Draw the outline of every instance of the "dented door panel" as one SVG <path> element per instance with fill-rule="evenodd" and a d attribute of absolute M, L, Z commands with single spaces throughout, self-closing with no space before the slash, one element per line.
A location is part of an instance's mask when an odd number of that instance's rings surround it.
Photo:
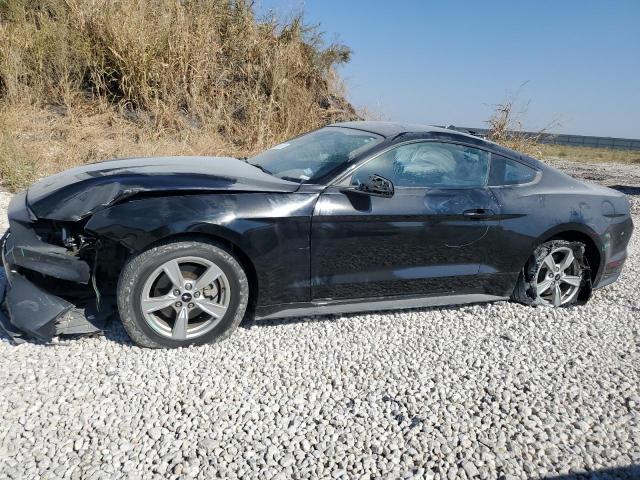
<path fill-rule="evenodd" d="M 463 293 L 479 291 L 477 276 L 485 251 L 485 239 L 489 230 L 498 222 L 493 219 L 497 206 L 490 192 L 485 189 L 443 189 L 399 188 L 391 199 L 339 191 L 340 187 L 331 187 L 320 197 L 314 212 L 311 240 L 312 256 L 312 294 L 314 299 L 332 298 L 349 298 L 412 294 Z M 466 214 L 484 211 L 488 216 Z"/>

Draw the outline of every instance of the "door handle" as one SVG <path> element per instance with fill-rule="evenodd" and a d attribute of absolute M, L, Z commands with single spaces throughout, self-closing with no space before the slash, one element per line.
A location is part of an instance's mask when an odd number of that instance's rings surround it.
<path fill-rule="evenodd" d="M 463 211 L 463 216 L 476 219 L 485 219 L 494 216 L 494 212 L 490 209 L 471 209 Z"/>

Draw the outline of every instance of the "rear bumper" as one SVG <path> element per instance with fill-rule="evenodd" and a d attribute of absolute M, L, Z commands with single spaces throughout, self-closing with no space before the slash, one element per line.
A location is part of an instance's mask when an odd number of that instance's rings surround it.
<path fill-rule="evenodd" d="M 628 254 L 627 249 L 634 230 L 633 219 L 629 216 L 621 217 L 616 221 L 611 223 L 609 227 L 602 237 L 603 241 L 603 253 L 598 275 L 594 282 L 593 289 L 598 289 L 615 282 L 620 276 Z"/>
<path fill-rule="evenodd" d="M 62 282 L 75 282 L 80 286 L 87 283 L 91 278 L 90 267 L 86 262 L 73 255 L 63 247 L 43 242 L 31 227 L 23 195 L 16 195 L 10 204 L 9 213 L 10 230 L 6 232 L 0 241 L 0 251 L 2 255 L 2 268 L 0 272 L 0 326 L 14 341 L 18 342 L 26 337 L 31 337 L 44 341 L 49 341 L 56 336 L 66 334 L 87 334 L 101 331 L 114 310 L 104 305 L 99 313 L 94 299 L 82 305 L 77 305 L 52 293 L 47 290 Z"/>
<path fill-rule="evenodd" d="M 607 259 L 607 261 L 603 269 L 602 273 L 599 277 L 596 284 L 593 287 L 594 290 L 604 287 L 613 283 L 618 280 L 622 272 L 623 267 L 627 257 L 627 253 L 626 250 L 618 254 Z"/>

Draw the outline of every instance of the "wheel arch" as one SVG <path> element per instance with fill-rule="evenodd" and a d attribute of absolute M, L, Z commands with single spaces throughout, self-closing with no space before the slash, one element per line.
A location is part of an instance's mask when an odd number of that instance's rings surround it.
<path fill-rule="evenodd" d="M 528 270 L 529 261 L 536 257 L 536 250 L 542 245 L 548 242 L 560 240 L 568 242 L 582 242 L 585 246 L 585 250 L 584 255 L 589 265 L 590 281 L 586 283 L 586 287 L 578 292 L 578 301 L 583 303 L 587 301 L 591 294 L 592 289 L 591 285 L 595 283 L 604 263 L 604 257 L 600 252 L 601 243 L 597 234 L 584 225 L 560 225 L 551 229 L 532 242 L 529 255 L 524 263 L 512 294 L 512 298 L 522 303 L 529 304 L 535 301 L 535 297 L 529 294 L 532 270 Z"/>
<path fill-rule="evenodd" d="M 539 245 L 552 240 L 577 241 L 585 244 L 585 255 L 591 271 L 591 279 L 595 282 L 597 276 L 602 270 L 604 257 L 601 253 L 601 243 L 599 238 L 596 233 L 587 227 L 579 224 L 559 226 L 555 228 L 551 231 L 546 233 L 536 244 Z"/>
<path fill-rule="evenodd" d="M 249 283 L 249 302 L 248 306 L 252 314 L 257 304 L 259 293 L 259 284 L 257 271 L 255 265 L 250 256 L 239 244 L 228 236 L 209 232 L 196 231 L 196 232 L 186 231 L 188 232 L 174 232 L 160 238 L 155 239 L 136 249 L 130 252 L 130 258 L 156 246 L 162 244 L 184 241 L 202 241 L 208 243 L 216 243 L 228 251 L 237 258 L 245 272 Z"/>

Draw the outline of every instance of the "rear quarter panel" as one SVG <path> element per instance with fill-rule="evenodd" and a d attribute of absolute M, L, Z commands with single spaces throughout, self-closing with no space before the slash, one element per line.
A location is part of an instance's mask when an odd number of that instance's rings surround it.
<path fill-rule="evenodd" d="M 627 200 L 622 193 L 594 185 L 586 184 L 558 172 L 543 172 L 541 182 L 530 185 L 491 187 L 500 208 L 501 218 L 499 226 L 494 233 L 493 250 L 488 256 L 487 273 L 498 272 L 496 276 L 501 279 L 498 287 L 507 291 L 512 289 L 521 269 L 534 249 L 549 238 L 567 232 L 579 232 L 587 235 L 592 239 L 600 253 L 601 259 L 595 284 L 599 283 L 606 264 L 616 257 L 625 258 L 627 245 L 632 229 Z"/>

